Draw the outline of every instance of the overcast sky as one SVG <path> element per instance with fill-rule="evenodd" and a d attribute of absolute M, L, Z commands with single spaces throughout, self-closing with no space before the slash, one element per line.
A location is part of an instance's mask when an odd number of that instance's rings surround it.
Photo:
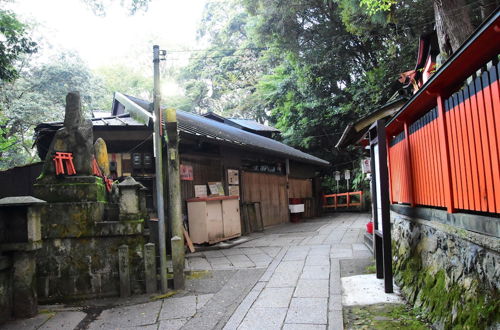
<path fill-rule="evenodd" d="M 129 17 L 126 10 L 118 5 L 120 1 L 114 0 L 116 4 L 107 9 L 107 14 L 104 18 L 96 16 L 87 8 L 82 0 L 16 0 L 8 6 L 22 19 L 27 22 L 36 22 L 35 36 L 43 36 L 53 47 L 53 51 L 59 49 L 67 49 L 76 50 L 87 63 L 93 68 L 129 58 L 132 53 L 139 62 L 151 61 L 153 43 L 159 44 L 162 49 L 172 50 L 200 48 L 196 43 L 196 32 L 206 0 L 152 0 L 146 13 L 141 12 Z M 48 49 L 42 50 L 48 53 Z"/>

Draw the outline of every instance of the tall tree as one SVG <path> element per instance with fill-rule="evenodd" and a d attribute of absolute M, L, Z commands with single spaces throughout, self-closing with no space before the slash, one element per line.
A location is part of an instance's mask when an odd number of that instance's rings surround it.
<path fill-rule="evenodd" d="M 208 10 L 206 17 L 213 19 L 216 24 L 204 25 L 205 35 L 209 35 L 210 53 L 194 54 L 189 69 L 191 79 L 208 86 L 207 92 L 203 95 L 205 107 L 219 110 L 222 114 L 229 109 L 236 115 L 259 114 L 280 129 L 286 143 L 329 160 L 339 168 L 353 167 L 352 162 L 356 163 L 359 156 L 356 152 L 341 152 L 334 147 L 347 124 L 374 109 L 392 97 L 399 87 L 395 82 L 399 73 L 414 65 L 418 36 L 421 29 L 426 27 L 432 16 L 432 8 L 423 0 L 405 0 L 397 3 L 398 9 L 389 25 L 384 14 L 369 15 L 360 6 L 358 0 L 290 0 L 285 6 L 281 0 L 235 0 L 233 12 L 228 6 L 217 10 Z M 223 104 L 222 110 L 217 109 L 214 104 Z M 228 71 L 225 63 L 234 63 Z M 233 106 L 228 100 L 234 100 Z"/>
<path fill-rule="evenodd" d="M 35 42 L 30 39 L 27 33 L 25 24 L 19 21 L 14 13 L 1 9 L 0 10 L 0 83 L 12 81 L 17 78 L 18 72 L 15 65 L 18 58 L 24 54 L 28 54 L 36 52 L 37 46 Z M 0 4 L 5 1 L 0 0 Z"/>
<path fill-rule="evenodd" d="M 437 32 L 439 45 L 442 56 L 448 57 L 460 47 L 463 43 L 473 32 L 476 26 L 495 10 L 498 6 L 498 0 L 484 0 L 469 2 L 465 0 L 433 0 L 434 18 L 435 27 Z M 397 7 L 398 2 L 391 0 L 361 0 L 361 4 L 367 8 L 367 13 L 372 14 L 383 12 L 393 13 L 398 10 Z"/>
<path fill-rule="evenodd" d="M 191 99 L 196 111 L 200 112 L 213 111 L 229 116 L 251 118 L 261 121 L 266 120 L 266 114 L 255 102 L 253 96 L 258 79 L 266 69 L 266 63 L 260 60 L 264 49 L 255 43 L 252 37 L 253 32 L 251 26 L 255 24 L 254 19 L 245 9 L 239 1 L 232 0 L 225 2 L 211 2 L 207 3 L 199 31 L 199 38 L 210 45 L 205 51 L 193 52 L 189 66 L 183 70 L 180 76 L 186 90 L 186 96 Z"/>

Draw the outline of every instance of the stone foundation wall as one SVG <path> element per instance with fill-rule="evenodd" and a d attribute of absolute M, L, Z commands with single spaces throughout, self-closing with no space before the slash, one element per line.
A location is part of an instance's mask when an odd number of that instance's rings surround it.
<path fill-rule="evenodd" d="M 497 237 L 480 234 L 436 221 L 421 219 L 407 216 L 391 211 L 394 277 L 403 294 L 411 304 L 422 311 L 437 328 L 444 329 L 454 328 L 475 329 L 496 328 L 500 327 L 500 239 Z"/>
<path fill-rule="evenodd" d="M 132 293 L 145 293 L 143 253 L 144 241 L 142 236 L 122 237 L 76 238 L 54 239 L 45 240 L 42 249 L 38 251 L 37 266 L 37 289 L 40 302 L 67 301 L 84 298 L 116 296 L 120 294 L 118 259 L 118 247 L 124 244 L 129 246 L 130 274 Z"/>
<path fill-rule="evenodd" d="M 37 290 L 39 299 L 41 303 L 68 301 L 77 299 L 116 296 L 120 295 L 120 285 L 118 259 L 118 248 L 122 245 L 127 245 L 129 250 L 131 293 L 145 293 L 143 251 L 146 241 L 143 235 L 143 228 L 144 224 L 143 219 L 123 221 L 103 221 L 108 204 L 103 202 L 74 202 L 70 203 L 50 203 L 43 206 L 41 210 L 43 247 L 36 252 L 37 276 Z"/>

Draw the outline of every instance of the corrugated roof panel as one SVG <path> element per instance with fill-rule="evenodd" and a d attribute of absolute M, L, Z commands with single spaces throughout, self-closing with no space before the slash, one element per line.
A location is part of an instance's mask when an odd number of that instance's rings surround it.
<path fill-rule="evenodd" d="M 242 119 L 228 118 L 228 120 L 237 124 L 243 127 L 256 131 L 265 131 L 276 132 L 280 132 L 279 130 L 273 127 L 265 125 L 253 120 L 249 119 Z"/>
<path fill-rule="evenodd" d="M 238 128 L 195 114 L 177 110 L 178 126 L 180 131 L 186 134 L 201 136 L 245 148 L 272 154 L 277 154 L 283 157 L 323 166 L 329 165 L 329 162 L 296 149 L 275 140 L 242 130 Z M 146 126 L 133 118 L 128 114 L 120 114 L 122 115 L 99 118 L 92 118 L 93 125 L 97 127 L 135 127 Z M 36 131 L 45 128 L 56 129 L 64 124 L 62 122 L 37 125 Z"/>
<path fill-rule="evenodd" d="M 230 143 L 245 146 L 256 150 L 267 151 L 268 153 L 281 154 L 282 156 L 290 158 L 320 165 L 328 165 L 328 162 L 319 158 L 303 152 L 280 142 L 259 135 L 244 131 L 234 127 L 194 114 L 178 110 L 177 111 L 179 130 L 189 133 L 200 134 L 204 136 L 222 139 Z"/>

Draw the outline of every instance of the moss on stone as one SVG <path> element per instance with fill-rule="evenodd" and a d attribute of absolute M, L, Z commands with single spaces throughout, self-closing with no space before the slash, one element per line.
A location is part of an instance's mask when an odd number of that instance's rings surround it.
<path fill-rule="evenodd" d="M 164 299 L 169 298 L 177 294 L 179 292 L 177 291 L 170 291 L 166 293 L 161 295 L 157 295 L 150 298 L 150 300 L 154 301 Z"/>
<path fill-rule="evenodd" d="M 346 307 L 344 310 L 345 329 L 349 329 L 402 329 L 419 330 L 428 329 L 429 327 L 415 310 L 404 304 L 375 304 L 377 305 L 358 306 Z"/>
<path fill-rule="evenodd" d="M 376 266 L 377 265 L 373 264 L 368 266 L 365 268 L 365 273 L 367 274 L 371 274 L 376 273 Z"/>
<path fill-rule="evenodd" d="M 189 280 L 201 279 L 206 277 L 210 275 L 212 273 L 209 271 L 192 271 L 187 274 L 186 275 L 186 279 Z"/>
<path fill-rule="evenodd" d="M 467 290 L 463 286 L 451 282 L 444 270 L 435 271 L 429 268 L 423 268 L 420 257 L 413 256 L 408 259 L 404 259 L 397 263 L 395 269 L 401 282 L 403 292 L 407 297 L 409 301 L 420 305 L 427 318 L 435 324 L 439 324 L 446 329 L 451 328 L 467 329 L 486 328 L 500 321 L 500 298 L 497 291 L 485 289 L 481 291 L 475 290 L 474 294 L 465 294 Z M 478 280 L 472 280 L 471 287 L 476 288 L 480 287 Z"/>

